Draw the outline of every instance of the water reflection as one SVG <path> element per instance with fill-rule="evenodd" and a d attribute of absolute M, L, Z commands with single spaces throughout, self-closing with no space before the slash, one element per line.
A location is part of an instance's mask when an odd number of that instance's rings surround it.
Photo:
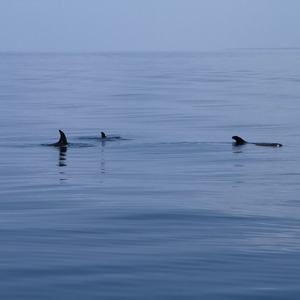
<path fill-rule="evenodd" d="M 232 149 L 233 153 L 243 153 L 242 148 L 243 150 L 243 145 L 237 145 L 236 143 L 232 143 Z"/>
<path fill-rule="evenodd" d="M 67 166 L 66 161 L 66 159 L 67 147 L 59 147 L 59 157 L 58 166 L 61 167 L 65 167 Z M 62 184 L 66 182 L 67 178 L 65 176 L 65 171 L 62 169 L 61 168 L 59 172 L 60 176 L 60 183 Z"/>
<path fill-rule="evenodd" d="M 62 167 L 67 166 L 66 161 L 66 157 L 67 147 L 59 147 L 59 161 L 58 166 Z"/>
<path fill-rule="evenodd" d="M 100 166 L 101 172 L 101 176 L 100 183 L 104 183 L 104 178 L 106 171 L 106 163 L 104 155 L 104 151 L 105 141 L 100 142 L 102 143 L 101 152 L 101 168 Z"/>

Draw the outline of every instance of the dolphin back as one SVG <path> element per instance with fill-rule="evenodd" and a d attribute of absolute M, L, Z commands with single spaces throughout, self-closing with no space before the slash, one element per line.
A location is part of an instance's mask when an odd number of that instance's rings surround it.
<path fill-rule="evenodd" d="M 258 146 L 262 146 L 277 147 L 282 147 L 282 144 L 278 143 L 251 143 L 251 142 L 248 144 L 253 144 Z M 236 145 L 243 145 L 247 143 L 249 142 L 247 142 L 241 138 L 237 136 L 233 136 L 232 139 L 234 139 L 236 141 Z"/>

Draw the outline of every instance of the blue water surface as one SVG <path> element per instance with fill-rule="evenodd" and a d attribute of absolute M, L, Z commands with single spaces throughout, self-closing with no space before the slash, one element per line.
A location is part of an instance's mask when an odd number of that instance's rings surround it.
<path fill-rule="evenodd" d="M 81 54 L 37 53 L 0 53 L 0 187 L 0 299 L 300 299 L 300 178 L 299 163 L 300 141 L 300 50 L 249 50 L 237 51 L 193 53 L 85 53 Z M 234 134 L 252 142 L 278 142 L 284 144 L 281 148 L 264 147 L 248 144 L 237 147 L 231 142 Z M 70 145 L 66 148 L 44 146 L 59 139 L 58 129 L 64 130 Z M 102 130 L 108 135 L 106 141 L 99 137 Z"/>

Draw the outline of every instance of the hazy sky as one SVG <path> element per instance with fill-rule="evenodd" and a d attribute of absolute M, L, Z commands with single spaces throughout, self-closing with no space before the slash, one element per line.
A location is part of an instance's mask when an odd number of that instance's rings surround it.
<path fill-rule="evenodd" d="M 243 48 L 271 48 L 300 47 L 299 33 L 300 29 L 300 0 L 0 0 L 0 51 L 119 51 L 144 50 L 148 51 L 157 50 L 186 50 L 190 51 L 207 50 L 217 50 Z"/>

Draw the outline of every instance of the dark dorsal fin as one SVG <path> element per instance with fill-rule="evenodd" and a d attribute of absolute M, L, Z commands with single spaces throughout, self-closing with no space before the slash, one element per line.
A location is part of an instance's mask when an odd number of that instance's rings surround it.
<path fill-rule="evenodd" d="M 67 139 L 63 131 L 61 130 L 59 130 L 60 134 L 60 138 L 58 142 L 57 143 L 57 144 L 64 145 L 68 145 Z"/>
<path fill-rule="evenodd" d="M 242 145 L 248 142 L 246 142 L 246 141 L 241 138 L 237 136 L 234 136 L 231 138 L 235 140 L 237 145 Z"/>
<path fill-rule="evenodd" d="M 101 138 L 106 138 L 106 136 L 104 132 L 101 132 Z"/>

